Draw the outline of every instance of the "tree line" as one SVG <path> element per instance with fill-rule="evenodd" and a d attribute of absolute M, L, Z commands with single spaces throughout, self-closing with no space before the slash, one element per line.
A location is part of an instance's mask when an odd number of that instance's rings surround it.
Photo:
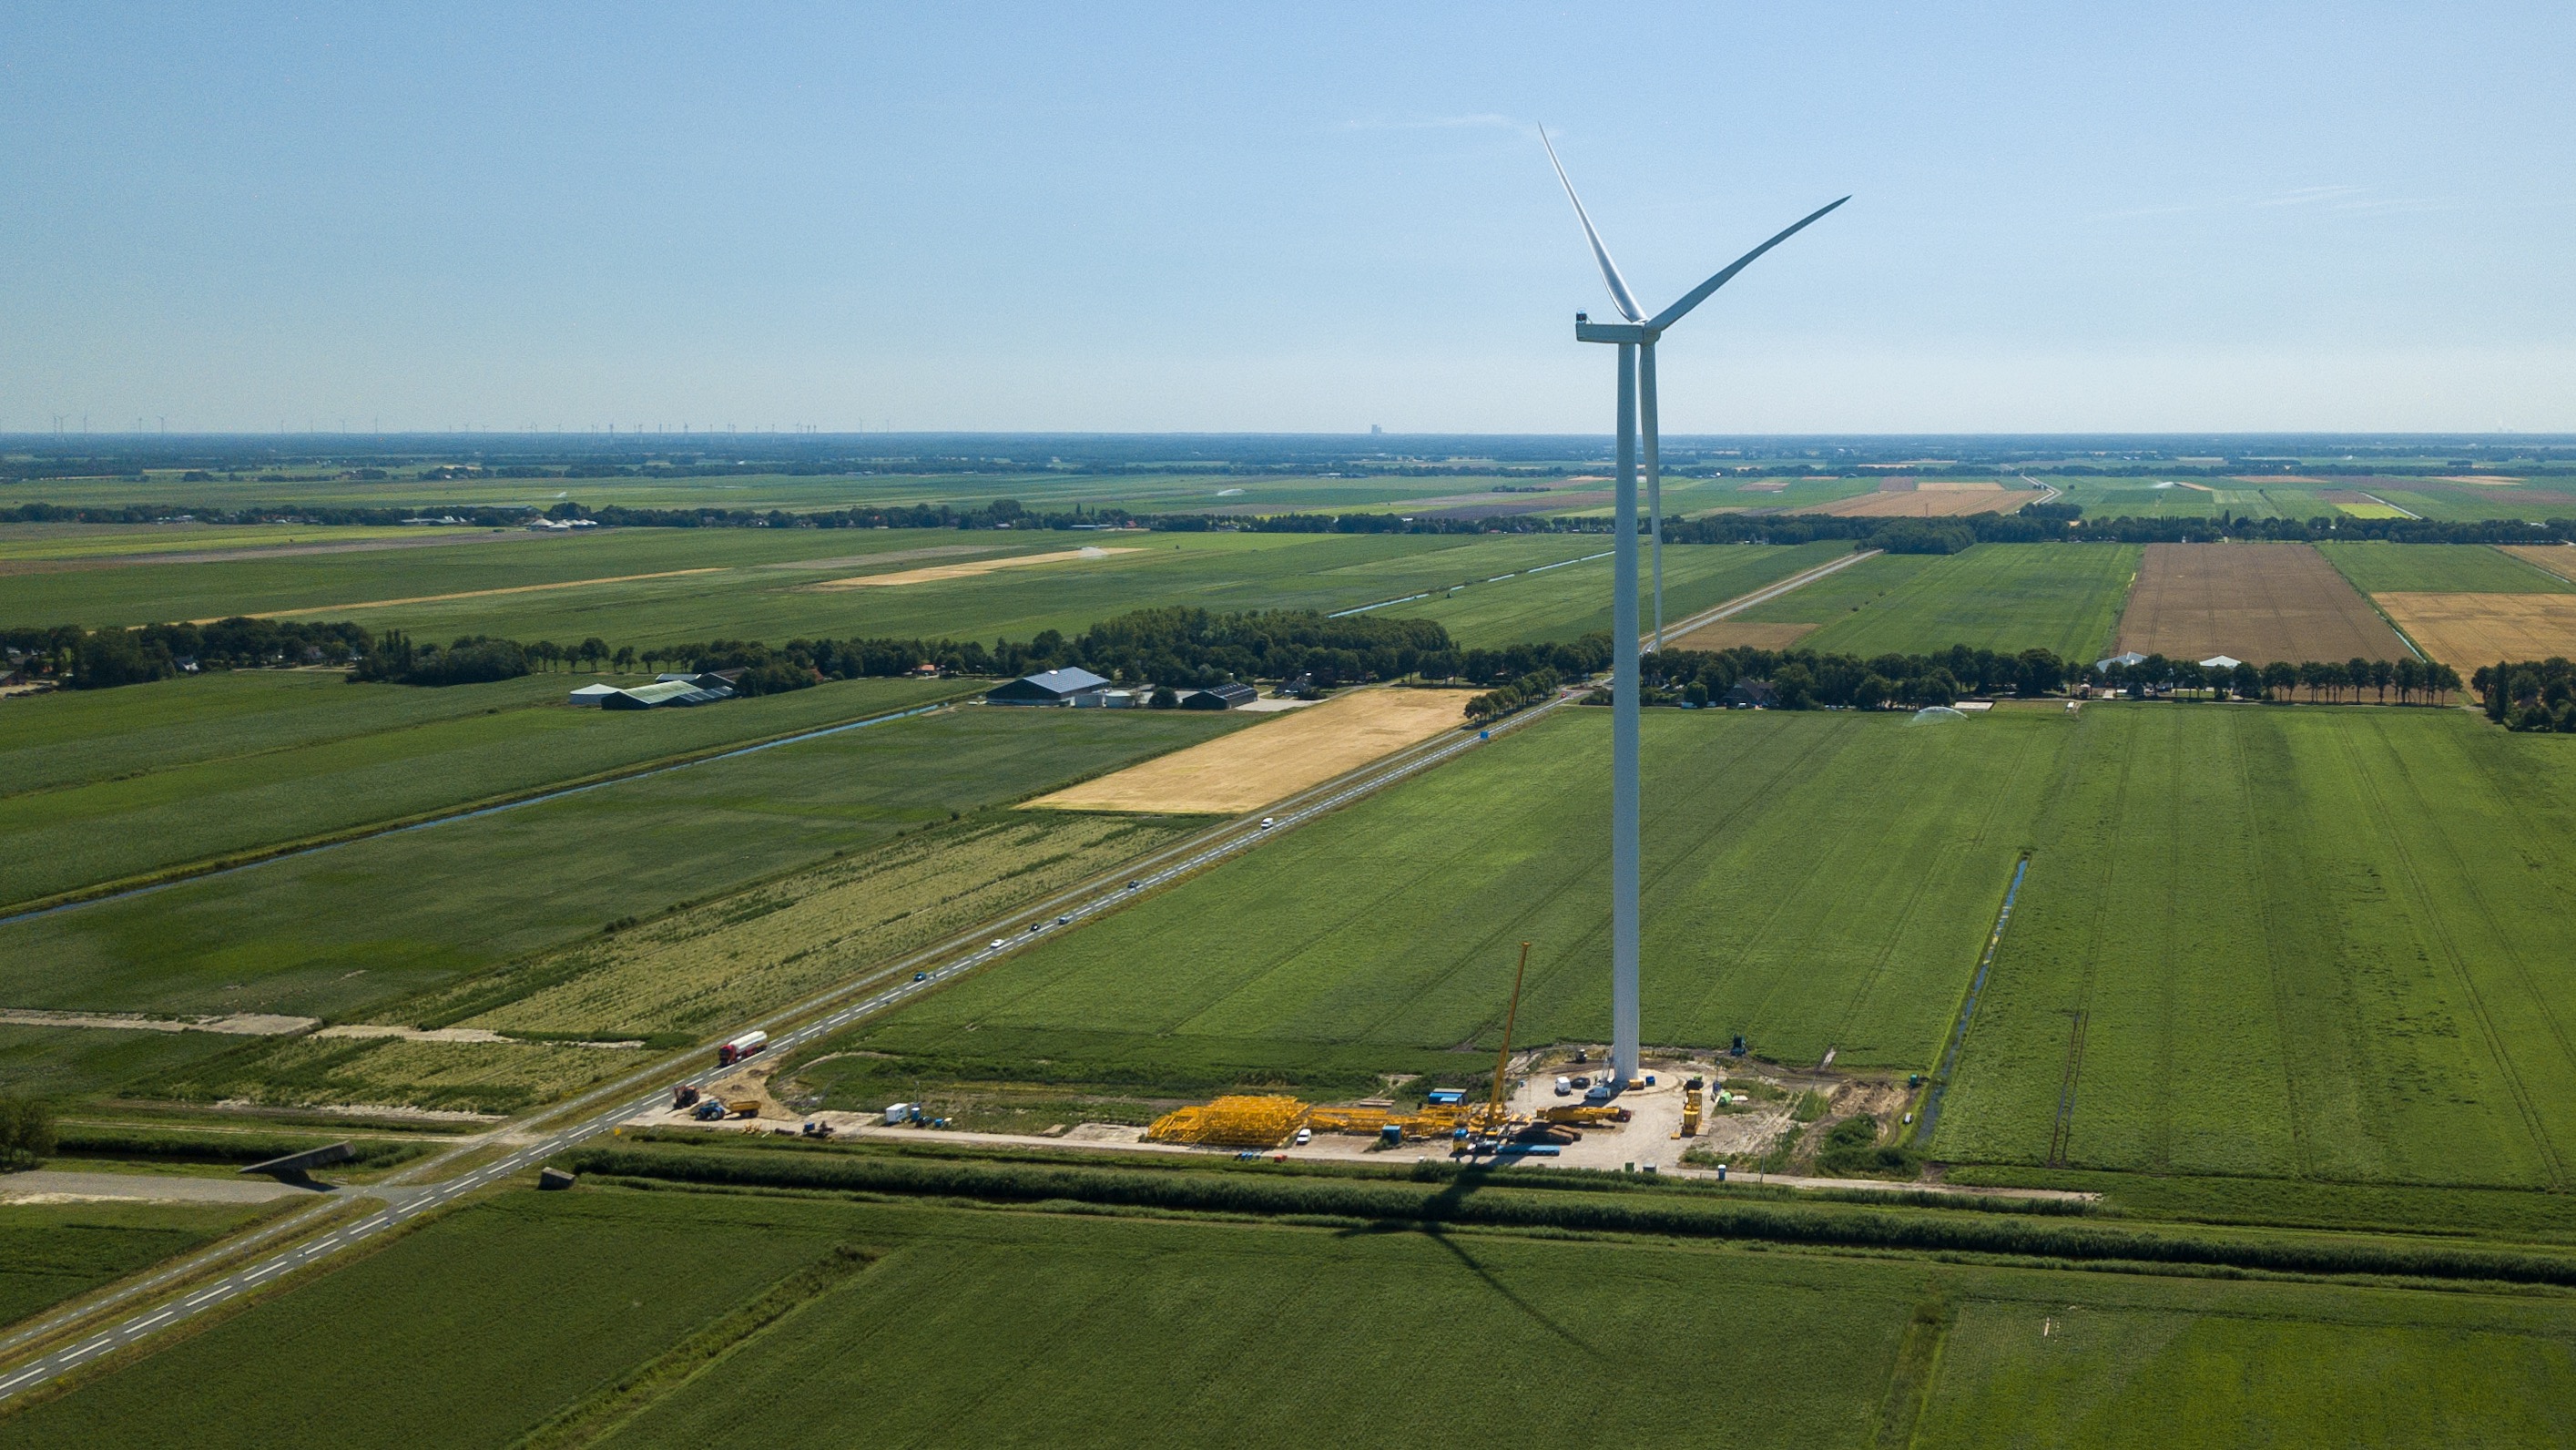
<path fill-rule="evenodd" d="M 392 628 L 377 635 L 358 625 L 235 618 L 209 625 L 165 624 L 91 630 L 75 625 L 0 631 L 0 643 L 21 651 L 26 671 L 77 688 L 100 688 L 165 678 L 190 663 L 217 669 L 319 664 L 350 666 L 353 679 L 433 686 L 513 678 L 546 668 L 745 670 L 738 692 L 763 693 L 834 679 L 898 676 L 929 668 L 958 676 L 1014 676 L 1076 665 L 1117 681 L 1199 688 L 1235 680 L 1308 678 L 1319 689 L 1409 677 L 1493 685 L 1549 668 L 1569 677 L 1597 672 L 1609 663 L 1608 637 L 1461 650 L 1438 622 L 1359 615 L 1334 618 L 1315 611 L 1218 612 L 1165 606 L 1113 616 L 1072 637 L 1051 629 L 1025 640 L 968 641 L 912 638 L 792 639 L 783 644 L 727 639 L 636 647 L 590 637 L 574 644 L 468 635 L 441 646 Z"/>
<path fill-rule="evenodd" d="M 2139 664 L 2111 666 L 2100 672 L 2044 649 L 2005 653 L 1961 645 L 1928 654 L 1886 654 L 1868 658 L 1795 649 L 1774 651 L 1739 646 L 1716 652 L 1669 650 L 1641 660 L 1641 704 L 1719 705 L 1740 682 L 1767 685 L 1775 709 L 1913 707 L 1948 705 L 1963 697 L 2043 697 L 2067 694 L 2079 685 L 2125 692 L 2135 698 L 2290 701 L 2304 688 L 2310 702 L 2360 702 L 2365 691 L 2384 704 L 2393 688 L 2399 703 L 2436 702 L 2462 684 L 2449 666 L 2412 660 L 2246 664 L 2223 670 L 2151 655 Z"/>

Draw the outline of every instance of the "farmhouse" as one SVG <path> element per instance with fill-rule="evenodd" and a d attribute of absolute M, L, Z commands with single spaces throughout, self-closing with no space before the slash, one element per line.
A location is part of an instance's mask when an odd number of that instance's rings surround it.
<path fill-rule="evenodd" d="M 1776 691 L 1768 681 L 1742 680 L 1729 689 L 1722 702 L 1728 709 L 1755 708 L 1769 708 L 1777 705 Z"/>
<path fill-rule="evenodd" d="M 986 703 L 1001 705 L 1063 705 L 1076 703 L 1079 696 L 1099 693 L 1110 683 L 1105 678 L 1076 667 L 1067 667 L 1013 680 L 986 692 Z"/>
<path fill-rule="evenodd" d="M 569 705 L 595 707 L 603 704 L 606 698 L 625 693 L 616 686 L 595 682 L 570 691 L 568 695 Z"/>
<path fill-rule="evenodd" d="M 1254 686 L 1240 683 L 1228 683 L 1189 692 L 1180 697 L 1180 707 L 1184 709 L 1203 710 L 1224 710 L 1251 703 L 1258 697 Z"/>

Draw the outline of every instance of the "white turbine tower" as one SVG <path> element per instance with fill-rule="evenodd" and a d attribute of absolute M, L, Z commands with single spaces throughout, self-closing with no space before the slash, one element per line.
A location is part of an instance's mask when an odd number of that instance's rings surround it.
<path fill-rule="evenodd" d="M 1651 318 L 1645 316 L 1595 230 L 1543 130 L 1540 136 L 1574 209 L 1623 324 L 1597 324 L 1577 313 L 1577 340 L 1618 346 L 1617 473 L 1614 520 L 1612 947 L 1612 1072 L 1622 1083 L 1637 1075 L 1639 1060 L 1639 671 L 1637 587 L 1637 452 L 1641 390 L 1646 473 L 1654 548 L 1653 579 L 1656 650 L 1662 645 L 1659 444 L 1654 351 L 1660 335 L 1763 254 L 1849 200 L 1848 196 L 1826 205 L 1762 243 Z"/>

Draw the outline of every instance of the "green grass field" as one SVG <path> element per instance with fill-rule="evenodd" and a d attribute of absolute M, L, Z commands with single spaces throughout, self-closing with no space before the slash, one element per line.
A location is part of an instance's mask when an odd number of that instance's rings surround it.
<path fill-rule="evenodd" d="M 2566 1297 L 2049 1271 L 1708 1243 L 1068 1214 L 724 1192 L 658 1193 L 589 1186 L 566 1194 L 506 1194 L 1 1418 L 12 1445 L 269 1445 L 277 1423 L 331 1423 L 334 1442 L 358 1446 L 436 1443 L 843 1446 L 1449 1445 L 1695 1442 L 1719 1420 L 1730 1443 L 1786 1447 L 1867 1445 L 2556 1445 L 2576 1378 L 2576 1315 Z M 1462 1412 L 1454 1365 L 1478 1365 L 1495 1387 Z"/>
<path fill-rule="evenodd" d="M 2360 592 L 2563 593 L 2576 592 L 2576 584 L 2492 547 L 2481 545 L 2407 545 L 2376 543 L 2324 543 L 2316 547 Z"/>
<path fill-rule="evenodd" d="M 564 691 L 592 676 L 556 675 L 442 689 L 348 683 L 336 674 L 260 671 L 14 701 L 0 717 L 0 767 L 21 766 L 0 795 L 0 905 L 507 796 L 661 760 L 890 712 L 960 692 L 956 681 L 859 680 L 692 710 L 610 712 L 564 705 Z"/>
<path fill-rule="evenodd" d="M 0 1437 L 19 1444 L 274 1446 L 281 1425 L 329 1423 L 335 1442 L 352 1445 L 506 1445 L 541 1421 L 831 1250 L 841 1227 L 805 1205 L 740 1198 L 706 1201 L 520 1195 L 448 1218 L 274 1301 L 175 1342 L 122 1374 L 0 1422 Z"/>
<path fill-rule="evenodd" d="M 2011 654 L 2030 648 L 2046 648 L 2065 658 L 2089 660 L 2108 649 L 2141 553 L 2135 546 L 2080 544 L 1987 544 L 1938 559 L 1856 612 L 1847 610 L 1801 643 L 1818 650 L 1868 657 L 1886 653 L 1927 653 L 1961 643 Z M 1795 592 L 1778 603 L 1785 606 L 1799 597 Z"/>
<path fill-rule="evenodd" d="M 1519 940 L 1535 943 L 1520 1012 L 1520 1041 L 1599 1042 L 1606 1016 L 1608 710 L 1574 709 L 855 1032 L 859 1046 L 942 1057 L 1081 1059 L 1119 1070 L 1143 1062 L 1183 1073 L 1350 1062 L 1373 1051 L 1396 1064 L 1498 1035 Z M 1902 717 L 1655 711 L 1646 720 L 1645 1038 L 1659 1044 L 1719 1046 L 1741 1031 L 1768 1057 L 1811 1065 L 1831 1046 L 1846 1065 L 1928 1066 L 2073 728 L 2060 718 L 2015 713 L 1958 726 L 1913 726 Z M 1904 810 L 1890 813 L 1888 783 L 1903 782 Z"/>
<path fill-rule="evenodd" d="M 1237 720 L 1179 713 L 964 710 L 878 725 L 437 827 L 370 839 L 322 852 L 0 926 L 0 1003 L 185 1013 L 262 1010 L 337 1017 L 452 981 L 626 918 L 706 899 L 845 850 L 854 853 L 990 803 L 1007 802 L 1231 729 Z"/>
<path fill-rule="evenodd" d="M 1608 631 L 1611 623 L 1611 559 L 1575 557 L 1584 561 L 1498 581 L 1474 583 L 1438 598 L 1409 602 L 1375 612 L 1388 617 L 1427 618 L 1441 623 L 1463 647 L 1490 646 L 1519 642 L 1571 640 L 1591 631 Z M 1848 553 L 1850 545 L 1837 541 L 1790 547 L 1751 545 L 1672 545 L 1664 551 L 1666 621 L 1670 623 Z M 1647 565 L 1640 557 L 1640 631 L 1652 628 L 1651 585 Z M 1609 542 L 1597 539 L 1587 553 L 1601 552 Z"/>
<path fill-rule="evenodd" d="M 400 626 L 432 640 L 477 633 L 572 643 L 589 636 L 640 646 L 726 637 L 782 641 L 794 637 L 1026 638 L 1049 627 L 1072 634 L 1109 615 L 1152 605 L 1187 603 L 1218 610 L 1289 608 L 1345 609 L 1598 551 L 1590 538 L 1210 533 L 1069 533 L 919 530 L 721 530 L 627 529 L 584 536 L 361 553 L 0 575 L 0 623 L 108 625 L 287 611 L 302 619 L 349 619 L 374 630 Z M 811 586 L 841 578 L 1087 548 L 1124 552 L 902 585 L 827 591 Z"/>
<path fill-rule="evenodd" d="M 1799 641 L 1800 647 L 1868 657 L 1886 653 L 1924 653 L 1962 644 L 2004 652 L 2041 648 L 2088 662 L 2108 648 L 2141 552 L 2136 546 L 2107 544 L 1981 544 L 1954 555 L 1879 555 L 1735 617 L 1749 623 L 1813 623 L 1821 627 Z"/>
<path fill-rule="evenodd" d="M 254 476 L 186 484 L 175 471 L 153 470 L 141 482 L 128 477 L 45 478 L 0 482 L 0 505 L 31 502 L 97 506 L 136 503 L 232 508 L 304 504 L 447 509 L 478 507 L 548 507 L 567 498 L 594 506 L 812 511 L 927 503 L 978 506 L 997 498 L 1014 498 L 1033 510 L 1126 507 L 1138 512 L 1211 512 L 1250 507 L 1264 513 L 1362 510 L 1416 499 L 1484 491 L 1500 479 L 1469 474 L 1443 477 L 1264 475 L 1189 472 L 1103 474 L 1061 471 L 838 475 L 763 474 L 559 479 L 471 478 L 429 481 L 401 471 L 383 481 L 295 475 L 264 483 Z"/>
<path fill-rule="evenodd" d="M 421 529 L 398 526 L 332 526 L 277 524 L 222 526 L 191 524 L 146 525 L 0 524 L 0 561 L 61 561 L 214 550 L 258 549 L 301 544 L 336 544 L 422 537 Z"/>
<path fill-rule="evenodd" d="M 148 1266 L 186 1252 L 268 1214 L 271 1206 L 117 1203 L 0 1204 L 0 1326 L 12 1324 Z M 77 1169 L 85 1166 L 74 1160 L 59 1166 Z"/>
<path fill-rule="evenodd" d="M 2154 706 L 2085 710 L 2007 938 L 1932 1145 L 1936 1158 L 2037 1164 L 2049 1154 L 2078 1011 L 2088 1014 L 2067 1139 L 2067 1162 L 2078 1167 L 2371 1182 L 2564 1186 L 2576 1147 L 2576 1024 L 2568 1021 L 2559 937 L 2576 868 L 2576 752 L 2558 737 L 2506 736 L 2463 711 Z"/>

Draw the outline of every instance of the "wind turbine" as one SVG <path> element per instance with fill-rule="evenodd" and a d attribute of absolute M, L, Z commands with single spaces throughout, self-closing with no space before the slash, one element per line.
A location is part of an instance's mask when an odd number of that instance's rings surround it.
<path fill-rule="evenodd" d="M 1542 128 L 1540 138 L 1572 204 L 1623 324 L 1597 324 L 1577 313 L 1576 340 L 1618 346 L 1617 474 L 1614 519 L 1612 946 L 1612 1072 L 1622 1083 L 1636 1076 L 1639 1062 L 1639 667 L 1637 603 L 1637 473 L 1641 393 L 1646 474 L 1653 531 L 1656 651 L 1662 646 L 1659 445 L 1654 349 L 1662 334 L 1759 257 L 1849 200 L 1848 196 L 1824 206 L 1765 241 L 1650 318 L 1643 313 L 1595 229 Z"/>

